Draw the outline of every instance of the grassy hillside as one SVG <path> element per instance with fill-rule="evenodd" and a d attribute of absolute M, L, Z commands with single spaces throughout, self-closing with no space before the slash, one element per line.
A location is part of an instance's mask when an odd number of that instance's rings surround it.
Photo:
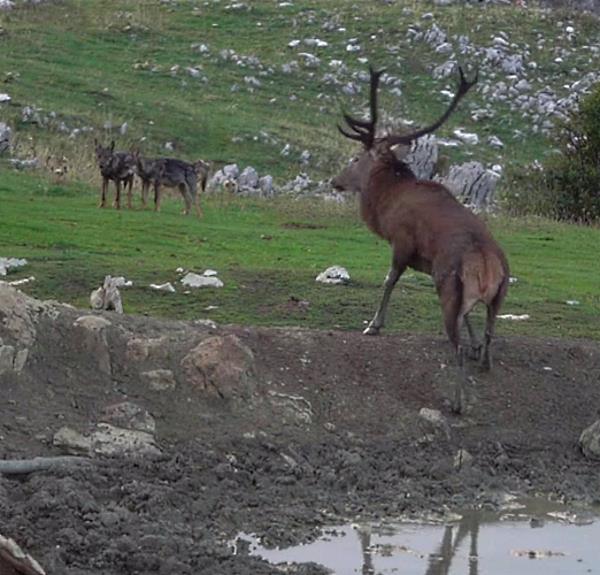
<path fill-rule="evenodd" d="M 173 142 L 179 155 L 189 158 L 202 157 L 218 163 L 237 162 L 283 178 L 295 175 L 300 169 L 298 159 L 301 151 L 308 148 L 314 159 L 307 169 L 314 177 L 327 177 L 352 148 L 335 130 L 341 103 L 351 109 L 361 109 L 367 96 L 366 86 L 355 80 L 356 73 L 367 70 L 367 60 L 400 80 L 401 96 L 383 89 L 382 106 L 389 116 L 425 123 L 438 115 L 448 101 L 440 92 L 453 87 L 455 79 L 432 80 L 431 69 L 447 59 L 425 43 L 408 41 L 409 27 L 425 31 L 434 23 L 445 32 L 456 49 L 459 35 L 467 35 L 475 46 L 488 47 L 499 33 L 505 33 L 516 51 L 523 51 L 536 66 L 531 89 L 548 88 L 567 95 L 565 84 L 599 67 L 600 55 L 591 48 L 600 44 L 600 28 L 595 21 L 573 13 L 564 19 L 535 10 L 463 5 L 450 8 L 434 8 L 430 2 L 365 2 L 358 13 L 355 1 L 346 0 L 282 3 L 270 0 L 251 1 L 234 10 L 236 3 L 179 1 L 175 2 L 112 0 L 97 2 L 67 0 L 0 15 L 1 76 L 12 99 L 11 105 L 0 108 L 3 117 L 17 126 L 20 147 L 25 154 L 34 149 L 38 155 L 67 156 L 77 178 L 91 181 L 94 175 L 91 139 L 116 137 L 122 148 L 141 141 L 147 153 L 161 153 L 165 142 Z M 506 104 L 496 103 L 493 117 L 474 123 L 470 113 L 485 104 L 484 85 L 506 77 L 483 70 L 478 93 L 473 93 L 440 134 L 445 135 L 457 126 L 500 137 L 507 144 L 501 152 L 487 146 L 448 151 L 455 157 L 475 154 L 479 161 L 522 164 L 547 154 L 548 144 L 542 136 L 528 133 L 528 124 Z M 38 107 L 45 126 L 20 123 L 23 106 Z M 325 74 L 336 71 L 332 61 L 343 62 L 344 72 L 336 75 L 341 85 L 324 82 Z M 343 83 L 352 81 L 363 89 L 354 97 L 343 92 Z M 467 54 L 461 57 L 466 65 L 476 67 L 482 63 Z M 318 39 L 328 43 L 325 48 L 304 44 L 307 39 Z M 315 67 L 306 64 L 306 52 L 321 59 Z M 298 62 L 294 73 L 283 73 L 282 64 Z M 571 23 L 577 39 L 564 37 L 564 28 Z M 293 150 L 289 157 L 280 156 L 280 151 L 288 142 Z M 72 129 L 94 129 L 69 138 Z M 117 130 L 124 122 L 129 126 L 125 137 Z M 302 40 L 298 47 L 287 47 L 292 40 Z M 348 52 L 352 39 L 359 50 Z M 433 13 L 434 19 L 422 19 L 425 13 Z M 185 69 L 197 68 L 197 78 Z"/>
<path fill-rule="evenodd" d="M 331 177 L 354 148 L 335 131 L 341 105 L 353 110 L 365 107 L 366 89 L 353 96 L 322 80 L 335 60 L 343 61 L 347 69 L 340 77 L 352 82 L 369 60 L 398 78 L 402 96 L 384 89 L 381 104 L 389 117 L 410 118 L 422 124 L 436 117 L 448 102 L 439 92 L 453 87 L 454 79 L 432 80 L 431 68 L 445 60 L 425 44 L 406 41 L 409 25 L 431 26 L 421 15 L 433 10 L 436 23 L 452 35 L 467 34 L 483 46 L 500 30 L 509 33 L 513 44 L 529 48 L 540 78 L 560 93 L 565 80 L 598 66 L 598 56 L 582 46 L 600 42 L 598 23 L 574 14 L 560 21 L 560 29 L 572 22 L 583 45 L 557 64 L 554 49 L 537 50 L 539 34 L 557 39 L 559 16 L 499 7 L 433 8 L 430 2 L 363 2 L 358 14 L 355 1 L 323 0 L 283 6 L 273 0 L 247 2 L 251 9 L 235 9 L 227 2 L 66 1 L 0 14 L 0 79 L 12 102 L 0 105 L 0 120 L 9 122 L 16 132 L 15 154 L 53 163 L 65 156 L 70 172 L 58 181 L 42 169 L 32 173 L 12 171 L 6 160 L 0 160 L 0 256 L 27 257 L 31 264 L 8 279 L 34 275 L 37 279 L 23 288 L 29 293 L 87 306 L 90 292 L 106 274 L 124 275 L 136 285 L 124 292 L 126 311 L 182 318 L 210 317 L 221 322 L 359 329 L 374 311 L 389 259 L 389 248 L 363 228 L 352 205 L 342 207 L 306 200 L 278 199 L 268 203 L 213 195 L 206 199 L 204 220 L 179 216 L 180 200 L 165 201 L 163 212 L 96 209 L 99 180 L 93 157 L 93 139 L 116 139 L 120 148 L 139 145 L 149 154 L 165 153 L 164 144 L 172 141 L 177 157 L 210 159 L 216 166 L 232 162 L 273 174 L 280 183 L 305 170 L 314 179 Z M 594 264 L 600 237 L 598 229 L 497 217 L 489 222 L 508 253 L 516 281 L 503 311 L 532 316 L 527 322 L 502 322 L 501 332 L 600 338 L 600 272 Z M 528 123 L 502 103 L 491 118 L 474 122 L 470 112 L 485 104 L 482 91 L 470 95 L 440 135 L 448 135 L 455 126 L 499 137 L 508 144 L 500 152 L 486 145 L 449 150 L 454 159 L 470 157 L 486 162 L 520 165 L 542 157 L 552 147 L 541 134 L 527 133 Z M 391 304 L 389 329 L 441 332 L 438 303 L 428 277 L 408 273 Z M 177 266 L 196 271 L 215 268 L 225 283 L 224 289 L 171 294 L 149 290 L 148 283 L 177 282 Z M 333 263 L 347 267 L 354 281 L 348 287 L 325 287 L 313 282 L 317 273 Z M 289 41 L 315 38 L 328 42 L 327 47 L 288 47 Z M 321 58 L 317 69 L 305 65 L 303 51 Z M 25 105 L 37 109 L 35 122 L 22 120 Z M 299 155 L 306 148 L 313 154 L 309 166 L 300 166 Z M 282 71 L 283 63 L 301 62 L 293 74 Z M 292 147 L 290 156 L 279 154 L 287 143 Z M 360 45 L 360 51 L 348 52 L 348 44 Z"/>

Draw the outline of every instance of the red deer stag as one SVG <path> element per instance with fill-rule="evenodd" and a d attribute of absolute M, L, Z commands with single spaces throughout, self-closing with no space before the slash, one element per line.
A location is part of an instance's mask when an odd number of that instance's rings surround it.
<path fill-rule="evenodd" d="M 359 192 L 362 217 L 372 231 L 389 242 L 393 251 L 391 267 L 385 281 L 382 300 L 373 318 L 363 333 L 376 335 L 383 326 L 391 292 L 407 266 L 431 275 L 440 299 L 446 331 L 455 353 L 460 374 L 455 389 L 452 407 L 457 413 L 462 410 L 465 375 L 460 333 L 464 321 L 471 340 L 471 357 L 480 359 L 483 369 L 491 369 L 490 347 L 496 316 L 507 292 L 509 273 L 506 257 L 482 220 L 459 202 L 448 189 L 438 182 L 416 179 L 410 168 L 394 150 L 395 146 L 408 146 L 419 137 L 433 132 L 447 120 L 461 99 L 478 80 L 468 81 L 459 67 L 460 85 L 446 112 L 430 126 L 405 134 L 376 135 L 378 82 L 382 72 L 370 68 L 370 120 L 357 119 L 344 113 L 347 128 L 338 127 L 343 135 L 362 144 L 364 150 L 331 182 L 335 189 Z M 479 301 L 488 307 L 483 348 L 477 341 L 467 315 Z"/>

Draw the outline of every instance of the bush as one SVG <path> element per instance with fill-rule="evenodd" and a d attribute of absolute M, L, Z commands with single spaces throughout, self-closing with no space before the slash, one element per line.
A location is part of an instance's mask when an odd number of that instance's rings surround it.
<path fill-rule="evenodd" d="M 581 101 L 579 109 L 573 112 L 568 120 L 558 127 L 556 141 L 559 153 L 552 155 L 537 169 L 511 174 L 509 191 L 504 195 L 510 211 L 518 213 L 533 213 L 558 219 L 588 223 L 600 221 L 600 83 L 592 92 Z"/>

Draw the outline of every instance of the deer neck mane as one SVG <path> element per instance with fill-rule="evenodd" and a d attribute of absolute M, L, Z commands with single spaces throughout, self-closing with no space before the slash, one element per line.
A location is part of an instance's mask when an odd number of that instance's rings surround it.
<path fill-rule="evenodd" d="M 366 188 L 361 193 L 361 216 L 369 228 L 375 233 L 387 239 L 387 232 L 381 228 L 381 216 L 386 213 L 390 202 L 396 200 L 402 189 L 398 187 L 398 183 L 415 181 L 416 178 L 409 165 L 392 155 L 377 159 L 371 168 Z"/>

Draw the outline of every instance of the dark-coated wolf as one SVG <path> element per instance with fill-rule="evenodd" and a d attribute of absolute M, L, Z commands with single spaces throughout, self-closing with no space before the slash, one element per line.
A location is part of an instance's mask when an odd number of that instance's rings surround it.
<path fill-rule="evenodd" d="M 181 160 L 169 158 L 147 159 L 136 153 L 136 171 L 142 182 L 142 198 L 145 205 L 151 183 L 154 187 L 154 196 L 155 210 L 160 211 L 161 195 L 161 186 L 178 188 L 185 202 L 184 213 L 188 214 L 193 203 L 199 218 L 203 215 L 199 203 L 198 184 L 200 184 L 200 193 L 205 190 L 208 177 L 209 164 L 201 160 L 191 164 Z"/>
<path fill-rule="evenodd" d="M 115 143 L 113 139 L 109 147 L 102 146 L 97 140 L 94 140 L 96 157 L 100 170 L 103 179 L 102 184 L 101 199 L 99 207 L 105 207 L 109 181 L 114 181 L 116 188 L 116 194 L 114 203 L 114 207 L 120 210 L 121 188 L 121 183 L 127 191 L 128 199 L 128 207 L 132 208 L 132 191 L 135 169 L 135 160 L 133 154 L 126 152 L 114 152 Z"/>

